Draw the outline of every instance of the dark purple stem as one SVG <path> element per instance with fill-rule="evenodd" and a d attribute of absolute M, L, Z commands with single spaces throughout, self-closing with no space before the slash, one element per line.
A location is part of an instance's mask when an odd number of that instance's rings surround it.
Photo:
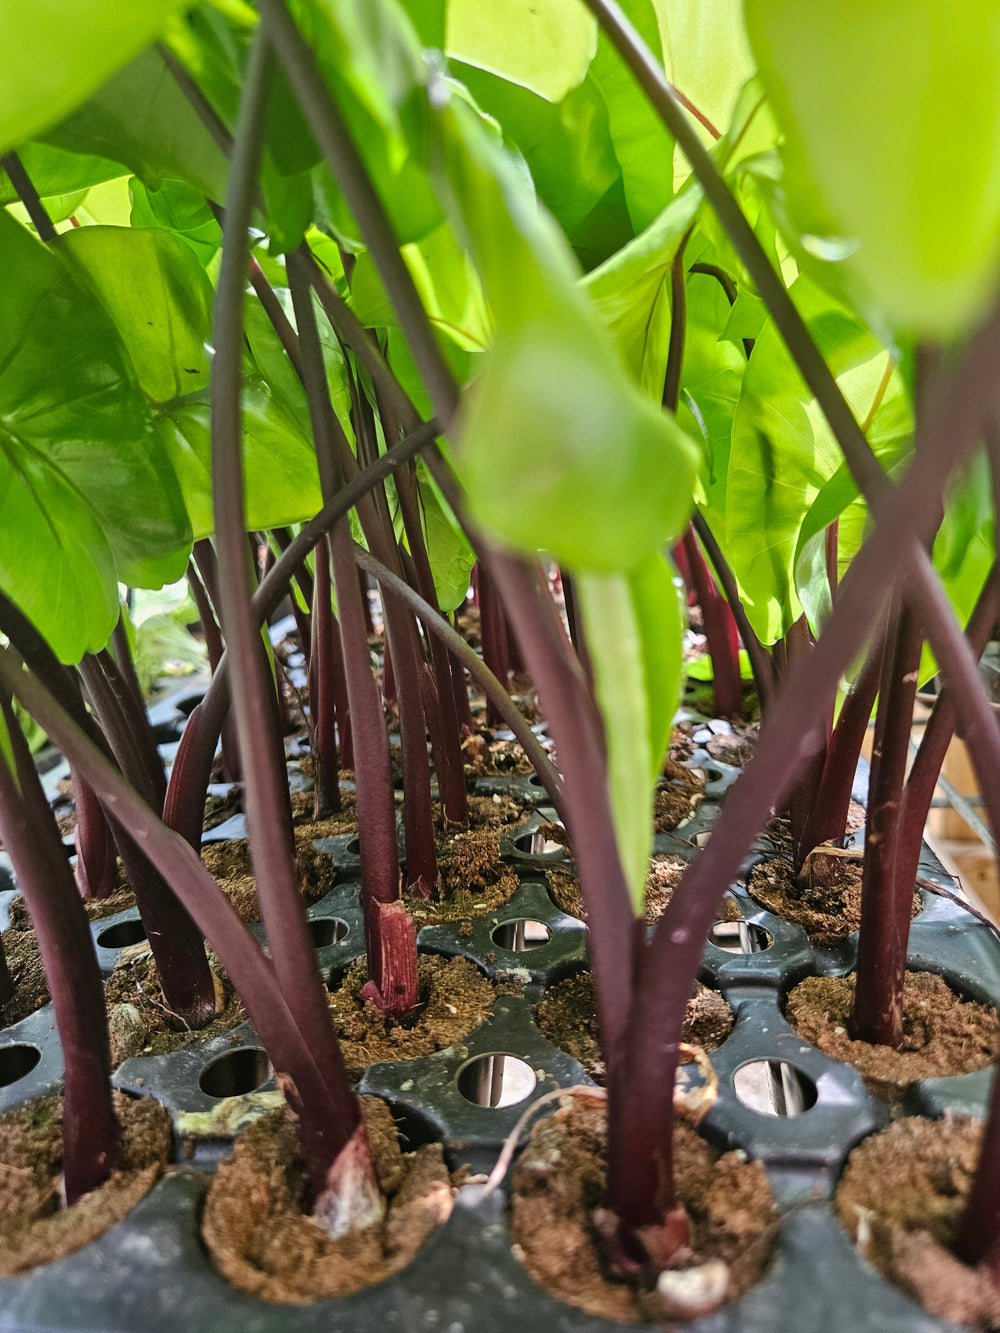
<path fill-rule="evenodd" d="M 284 755 L 266 721 L 273 710 L 274 689 L 261 648 L 257 617 L 252 609 L 244 515 L 241 394 L 244 286 L 248 260 L 248 223 L 261 151 L 270 45 L 265 34 L 253 46 L 240 103 L 239 121 L 230 166 L 221 264 L 214 308 L 211 414 L 213 501 L 220 580 L 220 605 L 240 754 L 246 779 L 244 796 L 251 854 L 264 927 L 280 988 L 297 1028 L 314 1053 L 327 1096 L 311 1110 L 317 1115 L 349 1115 L 355 1128 L 357 1112 L 350 1097 L 301 898 L 294 859 Z M 316 1144 L 303 1143 L 313 1180 L 324 1180 L 343 1142 L 339 1128 L 331 1133 L 329 1157 L 311 1156 Z"/>
<path fill-rule="evenodd" d="M 903 608 L 883 660 L 873 750 L 872 772 L 867 809 L 856 986 L 853 1007 L 853 1034 L 858 1040 L 898 1048 L 903 1038 L 903 992 L 913 890 L 897 873 L 902 800 L 922 644 L 921 628 L 912 613 Z"/>
<path fill-rule="evenodd" d="M 103 1183 L 115 1167 L 120 1130 L 111 1104 L 111 1062 L 102 983 L 83 906 L 72 877 L 61 841 L 6 690 L 0 691 L 0 724 L 5 727 L 13 752 L 14 770 L 0 757 L 0 837 L 11 858 L 33 924 L 58 1027 L 64 1062 L 63 1121 L 63 1174 L 68 1205 Z"/>

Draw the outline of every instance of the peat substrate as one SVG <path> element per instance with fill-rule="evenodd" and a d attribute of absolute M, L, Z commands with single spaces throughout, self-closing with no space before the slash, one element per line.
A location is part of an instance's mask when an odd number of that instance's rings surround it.
<path fill-rule="evenodd" d="M 984 1330 L 1000 1329 L 1000 1293 L 985 1270 L 972 1268 L 962 1262 L 950 1251 L 978 1162 L 983 1124 L 975 1120 L 904 1118 L 862 1142 L 850 1155 L 835 1196 L 837 1214 L 861 1254 L 933 1315 L 956 1324 Z"/>
<path fill-rule="evenodd" d="M 62 1138 L 62 1100 L 53 1096 L 26 1103 L 0 1117 L 0 1278 L 10 1277 L 66 1256 L 89 1244 L 120 1221 L 148 1193 L 171 1158 L 171 1123 L 169 1115 L 154 1098 L 133 1099 L 117 1092 L 113 1094 L 114 1107 L 122 1128 L 119 1165 L 105 1183 L 67 1208 L 61 1202 Z"/>
<path fill-rule="evenodd" d="M 862 867 L 860 858 L 820 848 L 811 854 L 801 874 L 797 878 L 790 862 L 782 858 L 766 860 L 754 866 L 748 882 L 748 892 L 760 904 L 784 919 L 802 926 L 813 943 L 821 946 L 833 944 L 860 928 Z M 914 892 L 911 916 L 917 916 L 921 905 L 919 895 Z"/>
<path fill-rule="evenodd" d="M 384 1012 L 361 994 L 369 976 L 364 957 L 349 966 L 342 982 L 330 995 L 329 1003 L 348 1074 L 356 1080 L 369 1064 L 425 1056 L 459 1042 L 491 1015 L 497 993 L 493 985 L 468 958 L 421 954 L 418 959 L 419 1007 L 398 1019 Z"/>
<path fill-rule="evenodd" d="M 580 1062 L 589 1076 L 602 1085 L 604 1080 L 605 1066 L 600 1044 L 592 973 L 586 971 L 554 984 L 535 1008 L 536 1022 L 543 1035 L 553 1044 Z M 720 994 L 696 981 L 693 996 L 689 999 L 681 1040 L 709 1051 L 716 1049 L 731 1032 L 734 1021 L 732 1010 Z"/>
<path fill-rule="evenodd" d="M 218 1167 L 206 1199 L 201 1233 L 217 1270 L 234 1285 L 266 1301 L 301 1304 L 348 1294 L 380 1281 L 407 1264 L 434 1229 L 448 1219 L 454 1194 L 440 1144 L 425 1144 L 412 1153 L 403 1153 L 388 1106 L 372 1097 L 361 1099 L 376 1178 L 387 1205 L 383 1221 L 333 1241 L 303 1210 L 307 1192 L 307 1175 L 299 1155 L 295 1129 L 284 1110 L 258 1119 L 237 1139 L 232 1156 Z"/>
<path fill-rule="evenodd" d="M 809 977 L 797 985 L 788 995 L 784 1009 L 788 1021 L 804 1038 L 831 1057 L 855 1066 L 872 1092 L 892 1100 L 900 1099 L 916 1080 L 973 1072 L 993 1064 L 1000 1041 L 1000 1015 L 995 1008 L 959 997 L 940 976 L 932 973 L 907 971 L 903 999 L 903 1043 L 899 1050 L 852 1039 L 851 1023 L 855 973 L 844 977 Z"/>
<path fill-rule="evenodd" d="M 596 1316 L 628 1322 L 664 1319 L 663 1308 L 655 1290 L 617 1280 L 607 1270 L 592 1214 L 603 1205 L 606 1184 L 604 1107 L 580 1099 L 536 1125 L 529 1143 L 520 1156 L 513 1177 L 511 1224 L 516 1253 L 536 1281 L 557 1297 Z M 724 1301 L 736 1300 L 764 1276 L 771 1254 L 778 1223 L 764 1167 L 734 1151 L 721 1155 L 684 1122 L 675 1121 L 675 1176 L 678 1198 L 688 1211 L 691 1227 L 691 1248 L 677 1252 L 676 1267 L 689 1268 L 717 1258 L 729 1268 Z"/>

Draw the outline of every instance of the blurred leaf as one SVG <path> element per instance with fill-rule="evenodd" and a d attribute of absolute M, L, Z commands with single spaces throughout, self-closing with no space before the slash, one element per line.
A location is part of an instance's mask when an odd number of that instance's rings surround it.
<path fill-rule="evenodd" d="M 1000 9 L 989 0 L 966 0 L 947 6 L 928 0 L 900 5 L 891 0 L 851 0 L 814 9 L 790 0 L 746 0 L 747 26 L 763 79 L 788 142 L 787 190 L 802 190 L 802 212 L 814 222 L 826 211 L 829 225 L 817 234 L 842 238 L 851 253 L 848 261 L 898 326 L 939 339 L 962 330 L 981 313 L 994 288 L 1000 247 L 1000 159 L 995 151 L 1000 132 Z"/>
<path fill-rule="evenodd" d="M 39 135 L 79 106 L 122 65 L 159 36 L 171 14 L 180 7 L 179 0 L 88 0 L 87 5 L 67 4 L 62 0 L 35 0 L 30 4 L 10 2 L 0 6 L 0 48 L 4 53 L 4 74 L 0 99 L 0 152 L 4 153 Z"/>

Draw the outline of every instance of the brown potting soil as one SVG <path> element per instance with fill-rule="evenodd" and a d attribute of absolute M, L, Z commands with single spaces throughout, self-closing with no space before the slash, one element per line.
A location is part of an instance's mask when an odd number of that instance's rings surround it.
<path fill-rule="evenodd" d="M 386 1014 L 361 995 L 368 977 L 365 959 L 358 959 L 350 966 L 340 987 L 330 994 L 329 1001 L 347 1070 L 351 1079 L 357 1079 L 369 1064 L 381 1061 L 408 1059 L 426 1055 L 460 1042 L 492 1013 L 496 990 L 472 962 L 461 957 L 447 958 L 436 955 L 419 955 L 418 964 L 420 1007 L 399 1019 Z"/>
<path fill-rule="evenodd" d="M 202 850 L 202 862 L 219 884 L 242 920 L 249 924 L 261 919 L 248 841 L 243 838 L 205 844 Z M 308 905 L 325 896 L 335 886 L 337 871 L 333 861 L 327 854 L 317 851 L 313 845 L 315 839 L 331 836 L 329 829 L 331 820 L 295 827 L 295 838 L 300 886 L 304 902 Z"/>
<path fill-rule="evenodd" d="M 453 1192 L 440 1144 L 426 1144 L 412 1153 L 402 1153 L 388 1106 L 374 1098 L 363 1097 L 362 1104 L 376 1178 L 388 1206 L 383 1221 L 333 1241 L 303 1210 L 307 1179 L 293 1125 L 283 1110 L 259 1119 L 238 1137 L 232 1157 L 220 1165 L 207 1194 L 201 1232 L 217 1269 L 232 1284 L 263 1300 L 301 1304 L 345 1295 L 382 1280 L 406 1265 L 431 1233 L 450 1216 Z"/>
<path fill-rule="evenodd" d="M 658 833 L 671 832 L 692 814 L 702 798 L 704 781 L 689 769 L 668 756 L 664 763 L 663 774 L 665 781 L 658 786 L 654 795 L 654 830 Z"/>
<path fill-rule="evenodd" d="M 858 1069 L 872 1093 L 892 1099 L 901 1098 L 912 1083 L 920 1079 L 965 1073 L 989 1066 L 995 1060 L 1000 1037 L 1000 1016 L 996 1009 L 958 997 L 942 978 L 930 972 L 907 972 L 904 988 L 904 1040 L 900 1049 L 853 1040 L 850 1034 L 855 973 L 845 977 L 809 977 L 789 992 L 784 1009 L 788 1020 L 803 1037 L 825 1053 Z"/>
<path fill-rule="evenodd" d="M 243 792 L 241 784 L 235 784 L 224 796 L 209 795 L 206 800 L 203 827 L 205 831 L 211 830 L 243 810 Z"/>
<path fill-rule="evenodd" d="M 605 1066 L 600 1044 L 592 973 L 585 971 L 555 984 L 535 1007 L 536 1022 L 545 1037 L 553 1044 L 580 1062 L 587 1074 L 600 1084 L 604 1082 Z M 732 1030 L 734 1020 L 731 1008 L 719 993 L 696 982 L 692 997 L 689 1001 L 681 1040 L 709 1051 L 716 1049 Z"/>
<path fill-rule="evenodd" d="M 594 1210 L 602 1206 L 606 1185 L 604 1108 L 582 1100 L 537 1124 L 514 1172 L 511 1222 L 515 1251 L 535 1280 L 552 1294 L 595 1316 L 631 1322 L 665 1318 L 656 1291 L 609 1277 L 593 1220 Z M 687 1209 L 691 1225 L 691 1249 L 677 1253 L 676 1267 L 683 1268 L 719 1259 L 728 1267 L 727 1303 L 745 1293 L 763 1276 L 770 1258 L 778 1223 L 764 1167 L 733 1151 L 722 1156 L 685 1123 L 675 1122 L 675 1180 L 679 1199 Z"/>
<path fill-rule="evenodd" d="M 790 861 L 780 858 L 763 861 L 753 868 L 748 884 L 748 892 L 767 909 L 787 920 L 801 925 L 815 945 L 830 945 L 859 929 L 861 917 L 861 891 L 862 867 L 860 858 L 824 853 L 823 849 L 816 849 L 808 859 L 801 875 L 796 878 Z M 916 917 L 921 907 L 919 895 L 914 892 L 911 915 Z"/>
<path fill-rule="evenodd" d="M 985 1270 L 972 1268 L 961 1262 L 950 1250 L 978 1161 L 983 1124 L 973 1120 L 904 1118 L 862 1142 L 850 1156 L 834 1199 L 838 1215 L 861 1255 L 937 1317 L 959 1325 L 988 1330 L 1000 1328 L 1000 1293 Z"/>
<path fill-rule="evenodd" d="M 133 1099 L 114 1092 L 114 1106 L 122 1127 L 120 1165 L 104 1184 L 66 1209 L 60 1202 L 60 1177 L 62 1166 L 62 1099 L 53 1097 L 32 1101 L 0 1117 L 0 1279 L 13 1276 L 70 1254 L 93 1241 L 118 1222 L 148 1193 L 170 1159 L 171 1125 L 169 1114 L 152 1098 Z"/>
<path fill-rule="evenodd" d="M 714 735 L 706 743 L 705 748 L 710 755 L 719 761 L 738 768 L 744 768 L 753 757 L 759 733 L 759 726 L 754 723 L 751 727 L 735 729 L 729 733 Z"/>
<path fill-rule="evenodd" d="M 124 950 L 105 987 L 112 1060 L 114 1066 L 133 1056 L 144 1054 L 160 1055 L 225 1033 L 246 1020 L 246 1012 L 232 987 L 215 972 L 217 1007 L 216 1016 L 203 1027 L 194 1030 L 178 1015 L 170 1011 L 165 1002 L 150 946 L 145 941 Z"/>
<path fill-rule="evenodd" d="M 658 853 L 651 860 L 647 880 L 644 919 L 648 925 L 658 920 L 669 903 L 675 888 L 687 867 L 684 859 Z M 558 867 L 544 870 L 550 896 L 560 910 L 582 921 L 587 919 L 579 881 L 574 872 Z M 729 921 L 739 921 L 742 915 L 732 898 L 727 895 L 720 910 L 719 919 Z"/>
<path fill-rule="evenodd" d="M 440 896 L 434 899 L 423 899 L 406 895 L 407 910 L 421 925 L 442 921 L 463 920 L 489 913 L 508 901 L 519 888 L 520 880 L 515 870 L 499 859 L 499 841 L 496 833 L 488 831 L 470 831 L 453 835 L 438 860 L 441 883 Z"/>
<path fill-rule="evenodd" d="M 19 896 L 10 904 L 10 926 L 3 936 L 4 953 L 15 990 L 10 999 L 0 1006 L 0 1029 L 6 1028 L 26 1017 L 48 1002 L 49 994 L 34 929 L 23 897 Z M 89 921 L 100 920 L 135 904 L 134 896 L 128 886 L 122 886 L 106 899 L 86 901 L 82 904 Z"/>

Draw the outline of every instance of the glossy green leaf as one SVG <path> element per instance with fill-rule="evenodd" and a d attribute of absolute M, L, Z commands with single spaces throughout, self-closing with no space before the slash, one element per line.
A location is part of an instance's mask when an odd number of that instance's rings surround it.
<path fill-rule="evenodd" d="M 597 21 L 578 0 L 506 0 L 502 6 L 491 0 L 447 0 L 445 42 L 447 53 L 525 87 L 551 102 L 557 102 L 582 82 L 596 50 Z"/>
<path fill-rule="evenodd" d="M 598 251 L 602 257 L 629 239 L 632 233 L 625 207 L 595 219 L 595 214 L 613 186 L 621 180 L 621 171 L 610 134 L 609 111 L 602 90 L 590 75 L 555 104 L 518 85 L 473 67 L 459 65 L 454 67 L 482 110 L 498 120 L 506 141 L 523 155 L 539 198 L 556 218 L 574 247 L 590 221 L 586 237 L 587 252 Z M 603 234 L 593 234 L 593 222 L 599 220 Z"/>
<path fill-rule="evenodd" d="M 102 158 L 66 152 L 43 143 L 27 143 L 18 148 L 18 157 L 42 200 L 90 188 L 94 185 L 121 175 L 121 164 Z M 4 170 L 0 169 L 0 205 L 15 202 L 19 197 Z"/>
<path fill-rule="evenodd" d="M 789 184 L 807 182 L 806 212 L 816 214 L 816 196 L 827 209 L 834 230 L 853 250 L 849 262 L 894 321 L 903 327 L 938 339 L 968 326 L 991 297 L 1000 255 L 1000 159 L 995 151 L 1000 132 L 1000 9 L 990 0 L 963 0 L 950 6 L 927 0 L 901 5 L 892 0 L 853 0 L 815 8 L 790 0 L 746 0 L 747 27 L 767 90 L 788 141 L 789 159 L 800 167 L 789 174 Z"/>
<path fill-rule="evenodd" d="M 691 187 L 679 194 L 647 229 L 585 278 L 584 287 L 595 302 L 605 323 L 612 331 L 622 356 L 638 382 L 654 397 L 661 395 L 666 361 L 667 346 L 663 331 L 669 336 L 670 306 L 668 289 L 671 270 L 680 245 L 698 213 L 702 200 L 701 191 Z"/>
<path fill-rule="evenodd" d="M 726 553 L 740 581 L 750 622 L 761 638 L 772 643 L 801 613 L 794 572 L 796 546 L 802 524 L 816 499 L 843 459 L 820 410 L 805 387 L 773 325 L 768 322 L 758 339 L 745 374 L 734 420 L 725 499 Z M 868 424 L 870 439 L 878 452 L 897 457 L 908 445 L 912 429 L 905 390 L 897 374 L 883 386 L 890 356 L 855 317 L 801 277 L 791 289 L 797 304 L 859 422 Z"/>
<path fill-rule="evenodd" d="M 417 472 L 419 493 L 423 515 L 425 539 L 439 606 L 443 612 L 452 612 L 464 603 L 468 591 L 472 568 L 476 557 L 457 522 L 442 500 L 434 483 L 422 462 L 418 462 Z"/>
<path fill-rule="evenodd" d="M 63 0 L 38 0 L 30 5 L 11 2 L 0 5 L 0 48 L 4 53 L 3 81 L 0 85 L 0 152 L 6 152 L 43 132 L 83 103 L 105 80 L 159 35 L 170 15 L 181 6 L 178 0 L 90 0 L 86 5 L 68 4 Z"/>
<path fill-rule="evenodd" d="M 117 618 L 117 581 L 154 586 L 181 576 L 186 562 L 190 533 L 176 481 L 156 440 L 150 415 L 112 321 L 94 297 L 76 281 L 60 258 L 0 211 L 0 253 L 5 277 L 5 318 L 0 328 L 0 431 L 4 471 L 1 576 L 6 592 L 28 613 L 65 661 L 77 660 L 84 651 L 103 646 Z"/>
<path fill-rule="evenodd" d="M 85 227 L 66 233 L 57 243 L 61 251 L 90 284 L 113 319 L 130 356 L 138 382 L 151 402 L 160 405 L 208 386 L 209 368 L 206 345 L 210 338 L 213 289 L 195 254 L 180 238 L 160 228 Z"/>
<path fill-rule="evenodd" d="M 136 228 L 157 226 L 169 229 L 190 246 L 202 265 L 207 264 L 221 247 L 221 228 L 202 194 L 185 182 L 165 179 L 159 189 L 150 190 L 135 176 L 128 181 L 131 200 L 131 225 Z"/>
<path fill-rule="evenodd" d="M 621 169 L 624 196 L 634 232 L 642 231 L 663 211 L 673 194 L 673 169 L 674 141 L 651 106 L 647 98 L 605 34 L 601 33 L 590 76 L 599 88 L 607 107 L 609 132 L 614 152 Z M 625 0 L 621 7 L 653 53 L 661 56 L 659 33 L 651 0 Z"/>
<path fill-rule="evenodd" d="M 144 51 L 102 85 L 92 98 L 66 119 L 46 132 L 45 141 L 65 150 L 121 161 L 151 189 L 157 189 L 166 178 L 183 180 L 214 201 L 224 202 L 227 173 L 226 158 L 211 138 L 157 51 L 153 47 Z"/>

